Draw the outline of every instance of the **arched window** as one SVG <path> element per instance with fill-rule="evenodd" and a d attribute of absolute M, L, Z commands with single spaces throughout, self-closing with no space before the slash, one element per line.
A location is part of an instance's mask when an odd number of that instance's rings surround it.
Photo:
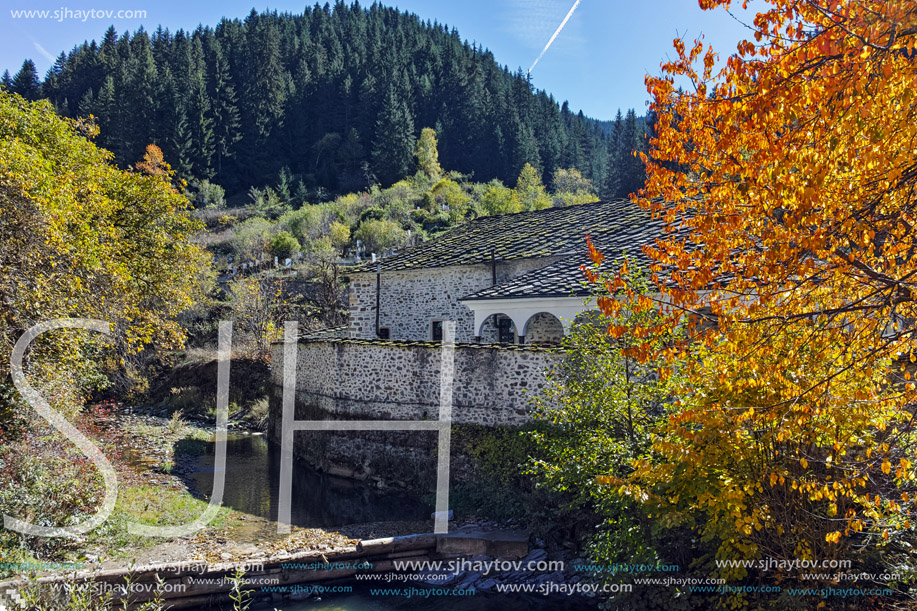
<path fill-rule="evenodd" d="M 484 343 L 503 343 L 512 344 L 517 342 L 517 331 L 513 320 L 508 316 L 504 314 L 494 314 L 487 317 L 481 327 L 480 332 L 481 341 Z"/>

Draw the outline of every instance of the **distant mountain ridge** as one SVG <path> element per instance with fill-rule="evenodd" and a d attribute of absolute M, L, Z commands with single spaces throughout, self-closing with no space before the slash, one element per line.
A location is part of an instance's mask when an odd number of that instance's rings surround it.
<path fill-rule="evenodd" d="M 513 73 L 497 63 L 491 52 L 461 40 L 457 31 L 375 3 L 366 8 L 341 1 L 305 9 L 303 14 L 252 11 L 244 20 L 224 18 L 214 27 L 172 33 L 161 28 L 120 35 L 110 27 L 100 42 L 85 43 L 60 56 L 41 84 L 26 64 L 13 80 L 6 76 L 3 85 L 29 98 L 46 97 L 67 117 L 95 115 L 101 131 L 97 143 L 113 151 L 122 166 L 139 161 L 147 144 L 158 144 L 181 177 L 210 178 L 235 192 L 276 180 L 282 170 L 314 190 L 337 193 L 361 189 L 376 181 L 387 185 L 413 172 L 413 148 L 422 127 L 433 127 L 438 134 L 441 165 L 484 181 L 496 178 L 513 185 L 525 162 L 537 166 L 547 181 L 556 168 L 577 167 L 607 197 L 626 195 L 630 186 L 642 184 L 642 166 L 633 166 L 629 151 L 643 146 L 641 120 L 629 112 L 629 133 L 573 112 L 544 91 L 535 90 L 521 71 Z"/>

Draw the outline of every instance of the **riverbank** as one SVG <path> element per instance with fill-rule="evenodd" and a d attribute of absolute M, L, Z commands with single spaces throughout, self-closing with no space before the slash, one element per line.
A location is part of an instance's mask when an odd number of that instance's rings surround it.
<path fill-rule="evenodd" d="M 227 482 L 223 506 L 214 521 L 205 528 L 191 536 L 169 541 L 144 537 L 128 540 L 118 536 L 89 537 L 83 550 L 75 552 L 72 556 L 99 570 L 110 570 L 132 564 L 243 561 L 253 557 L 268 558 L 287 553 L 291 550 L 321 552 L 354 545 L 361 539 L 403 535 L 432 530 L 432 520 L 385 520 L 339 525 L 335 528 L 313 528 L 294 525 L 290 535 L 278 535 L 276 525 L 269 513 L 260 515 L 242 503 L 232 502 L 240 489 L 263 488 L 270 474 L 264 471 L 250 478 Z M 177 524 L 176 513 L 181 513 L 187 522 L 201 513 L 209 501 L 212 482 L 201 477 L 212 477 L 212 465 L 208 470 L 207 459 L 212 456 L 213 426 L 202 419 L 184 420 L 181 416 L 166 417 L 159 408 L 124 409 L 113 416 L 114 433 L 124 449 L 119 471 L 131 482 L 121 488 L 121 496 L 126 499 L 145 497 L 142 508 L 133 507 L 139 521 L 159 525 Z M 234 423 L 230 442 L 259 437 L 261 432 L 244 430 L 240 423 Z M 245 469 L 246 465 L 232 465 L 237 455 L 230 444 L 228 471 Z M 182 512 L 170 511 L 166 506 L 183 508 Z"/>
<path fill-rule="evenodd" d="M 256 555 L 269 557 L 285 550 L 326 550 L 354 544 L 361 538 L 401 535 L 432 530 L 432 520 L 391 520 L 347 525 L 345 529 L 306 528 L 294 526 L 290 535 L 277 535 L 275 522 L 267 516 L 253 515 L 225 503 L 211 523 L 193 535 L 172 540 L 129 534 L 127 524 L 134 521 L 151 525 L 175 525 L 192 521 L 203 513 L 209 501 L 209 488 L 196 487 L 195 466 L 212 441 L 213 430 L 202 423 L 155 415 L 156 408 L 116 410 L 99 415 L 94 424 L 106 437 L 100 446 L 115 468 L 119 484 L 117 503 L 110 519 L 103 525 L 78 539 L 53 541 L 54 547 L 45 546 L 46 541 L 27 541 L 21 537 L 9 537 L 0 549 L 0 578 L 15 576 L 19 567 L 37 568 L 36 577 L 49 576 L 41 567 L 68 563 L 94 570 L 111 570 L 122 567 L 160 562 L 207 562 L 243 559 Z"/>
<path fill-rule="evenodd" d="M 36 602 L 41 591 L 112 593 L 118 598 L 131 594 L 131 609 L 150 602 L 157 611 L 162 608 L 177 609 L 223 608 L 233 594 L 242 594 L 245 601 L 256 605 L 265 604 L 289 606 L 306 600 L 319 601 L 323 594 L 350 594 L 364 586 L 363 597 L 393 597 L 405 592 L 418 598 L 493 595 L 515 604 L 522 598 L 531 602 L 526 608 L 544 608 L 562 598 L 567 608 L 594 608 L 594 593 L 584 575 L 567 576 L 571 565 L 549 555 L 544 549 L 529 550 L 526 532 L 469 528 L 446 535 L 423 534 L 363 541 L 355 545 L 326 551 L 285 554 L 266 559 L 257 557 L 244 562 L 203 563 L 185 562 L 161 563 L 112 570 L 76 571 L 70 574 L 0 582 L 3 591 L 18 591 L 22 601 Z M 479 547 L 496 553 L 470 555 L 460 550 Z"/>
<path fill-rule="evenodd" d="M 123 527 L 127 517 L 150 524 L 174 524 L 194 519 L 207 506 L 209 488 L 200 478 L 212 470 L 212 428 L 201 422 L 160 415 L 156 408 L 113 411 L 100 424 L 123 449 L 116 465 L 121 483 L 116 521 L 94 532 L 63 555 L 41 559 L 70 562 L 78 570 L 40 569 L 5 586 L 45 590 L 65 584 L 116 584 L 130 578 L 137 587 L 151 589 L 158 579 L 166 579 L 164 589 L 190 591 L 188 609 L 204 600 L 224 600 L 236 569 L 245 569 L 245 586 L 265 600 L 294 601 L 303 597 L 304 589 L 282 593 L 260 591 L 259 580 L 283 578 L 281 586 L 355 578 L 357 572 L 301 571 L 301 565 L 317 566 L 335 559 L 348 562 L 371 561 L 381 586 L 393 579 L 394 560 L 426 561 L 463 558 L 472 563 L 459 570 L 408 571 L 412 585 L 457 591 L 494 592 L 504 584 L 577 583 L 578 576 L 555 571 L 501 570 L 480 569 L 499 558 L 552 561 L 570 565 L 570 552 L 548 552 L 543 543 L 524 534 L 500 524 L 471 516 L 451 523 L 448 537 L 419 534 L 432 532 L 432 519 L 368 521 L 321 528 L 294 526 L 290 535 L 279 535 L 269 510 L 245 506 L 243 498 L 231 497 L 212 523 L 194 535 L 167 540 L 128 535 Z M 231 479 L 248 473 L 249 492 L 270 480 L 271 456 L 253 456 L 264 464 L 228 462 L 227 491 L 244 486 L 246 479 Z M 255 431 L 233 432 L 230 447 L 266 447 L 266 440 Z M 341 486 L 345 494 L 354 494 L 355 482 L 334 478 L 311 485 L 326 491 Z M 358 504 L 370 495 L 386 498 L 367 483 L 356 492 Z M 506 539 L 506 532 L 516 533 L 509 544 L 485 543 L 490 539 Z M 244 452 L 229 452 L 230 457 L 245 459 Z M 310 514 L 304 518 L 311 522 L 321 518 Z M 382 504 L 380 510 L 389 511 L 391 506 Z"/>

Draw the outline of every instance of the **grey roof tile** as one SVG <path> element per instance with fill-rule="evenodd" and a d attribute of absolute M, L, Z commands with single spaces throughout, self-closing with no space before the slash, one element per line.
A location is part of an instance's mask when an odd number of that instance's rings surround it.
<path fill-rule="evenodd" d="M 560 255 L 585 256 L 585 235 L 590 234 L 595 244 L 601 249 L 611 251 L 627 248 L 637 254 L 641 245 L 651 242 L 653 237 L 661 235 L 661 221 L 651 221 L 648 213 L 626 199 L 520 213 L 485 217 L 469 221 L 432 240 L 415 246 L 383 259 L 380 266 L 383 272 L 426 268 L 488 263 L 492 255 L 499 261 Z M 372 264 L 364 264 L 351 271 L 356 273 L 376 271 Z"/>

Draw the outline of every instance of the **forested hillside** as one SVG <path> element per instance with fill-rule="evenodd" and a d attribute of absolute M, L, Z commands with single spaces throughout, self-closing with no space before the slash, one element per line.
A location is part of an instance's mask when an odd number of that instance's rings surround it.
<path fill-rule="evenodd" d="M 320 200 L 323 195 L 360 190 L 374 183 L 389 185 L 413 171 L 414 143 L 424 126 L 437 130 L 442 165 L 484 182 L 494 178 L 513 184 L 526 162 L 539 169 L 545 182 L 559 168 L 577 168 L 607 197 L 626 195 L 643 185 L 643 167 L 629 152 L 644 146 L 643 121 L 631 111 L 618 122 L 598 122 L 572 111 L 544 91 L 535 91 L 526 77 L 498 64 L 491 52 L 463 41 L 456 30 L 375 3 L 370 8 L 339 3 L 306 9 L 303 14 L 253 13 L 243 20 L 224 19 L 214 27 L 200 27 L 193 32 L 143 31 L 121 35 L 110 27 L 100 42 L 89 42 L 61 55 L 42 83 L 28 59 L 14 78 L 4 74 L 3 86 L 30 99 L 49 98 L 63 116 L 95 116 L 101 131 L 97 143 L 114 152 L 120 165 L 134 164 L 142 157 L 146 144 L 156 143 L 180 177 L 217 181 L 232 194 L 275 181 L 281 170 L 302 182 L 303 199 Z"/>

